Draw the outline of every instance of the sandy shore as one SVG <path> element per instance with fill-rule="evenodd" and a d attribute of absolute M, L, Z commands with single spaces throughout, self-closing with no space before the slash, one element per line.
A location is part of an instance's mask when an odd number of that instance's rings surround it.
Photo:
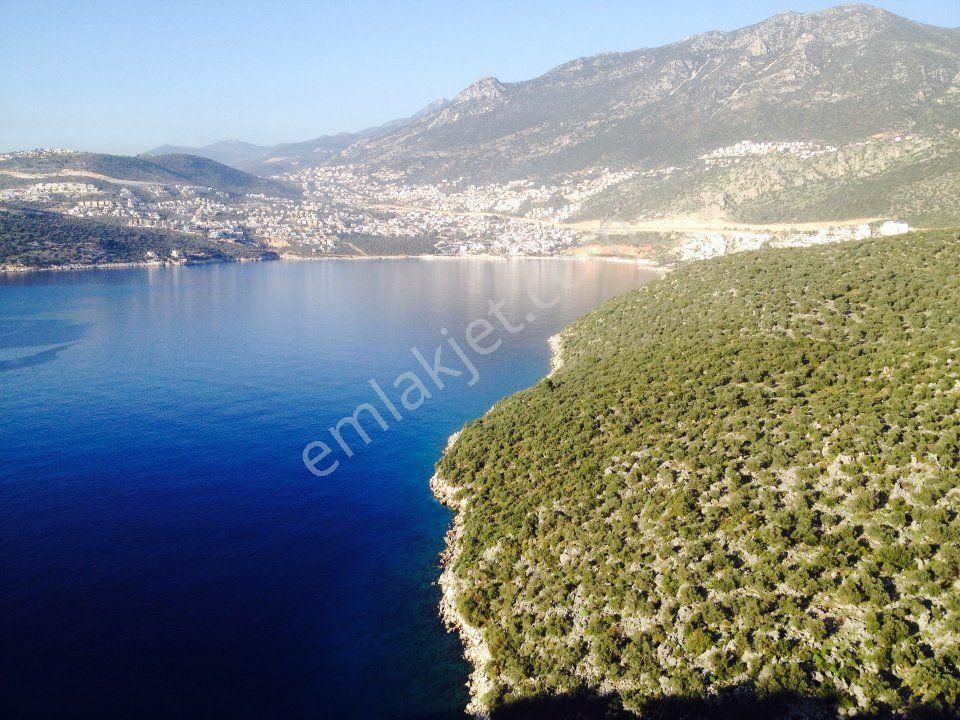
<path fill-rule="evenodd" d="M 425 260 L 455 261 L 470 260 L 478 261 L 543 260 L 581 262 L 587 261 L 637 265 L 639 268 L 665 274 L 672 268 L 651 264 L 647 261 L 624 257 L 580 255 L 573 254 L 506 256 L 486 254 L 468 255 L 440 255 L 422 254 L 420 255 L 380 255 L 306 256 L 284 255 L 277 259 L 239 258 L 231 260 L 190 263 L 164 262 L 160 261 L 125 262 L 94 264 L 68 264 L 43 267 L 32 267 L 20 265 L 0 265 L 0 274 L 5 273 L 18 274 L 36 272 L 62 272 L 92 270 L 110 270 L 140 268 L 168 268 L 201 265 L 255 262 L 312 261 L 408 260 L 412 259 Z"/>
<path fill-rule="evenodd" d="M 659 265 L 646 259 L 626 256 L 582 254 L 575 252 L 550 255 L 502 255 L 488 254 L 452 255 L 425 254 L 375 255 L 339 255 L 305 256 L 282 254 L 280 259 L 293 261 L 380 260 L 407 260 L 412 259 L 436 261 L 461 261 L 465 260 L 486 261 L 537 260 L 559 260 L 575 262 L 591 261 L 635 265 L 641 269 L 664 273 L 670 272 L 672 266 Z"/>

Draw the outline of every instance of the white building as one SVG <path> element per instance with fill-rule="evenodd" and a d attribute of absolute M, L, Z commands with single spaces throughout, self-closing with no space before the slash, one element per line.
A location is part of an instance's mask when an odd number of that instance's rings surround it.
<path fill-rule="evenodd" d="M 882 236 L 890 236 L 902 234 L 908 232 L 910 229 L 908 223 L 893 221 L 885 221 L 881 226 L 879 231 Z"/>

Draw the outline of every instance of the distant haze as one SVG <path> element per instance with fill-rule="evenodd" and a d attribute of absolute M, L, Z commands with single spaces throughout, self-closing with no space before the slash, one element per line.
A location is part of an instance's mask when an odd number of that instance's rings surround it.
<path fill-rule="evenodd" d="M 609 2 L 450 3 L 424 2 L 393 4 L 375 2 L 295 4 L 238 2 L 227 6 L 182 2 L 143 5 L 114 2 L 55 3 L 0 0 L 0 96 L 2 100 L 0 151 L 45 147 L 66 147 L 107 152 L 138 153 L 163 144 L 198 146 L 233 138 L 260 145 L 295 142 L 346 131 L 353 132 L 412 114 L 435 98 L 454 96 L 478 77 L 491 75 L 508 82 L 532 78 L 563 62 L 584 55 L 662 45 L 705 30 L 739 28 L 786 9 L 810 12 L 834 4 L 819 1 L 749 0 L 732 7 L 706 2 L 635 3 L 617 0 Z M 875 4 L 914 20 L 946 27 L 960 26 L 960 4 L 954 0 L 892 1 Z"/>

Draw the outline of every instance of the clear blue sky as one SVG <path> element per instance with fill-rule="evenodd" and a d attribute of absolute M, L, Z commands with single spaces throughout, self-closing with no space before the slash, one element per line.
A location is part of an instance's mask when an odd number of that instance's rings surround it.
<path fill-rule="evenodd" d="M 194 2 L 166 1 L 0 0 L 0 151 L 52 146 L 134 154 L 162 143 L 198 145 L 233 137 L 264 144 L 308 139 L 323 134 L 360 128 L 410 114 L 438 96 L 450 97 L 478 77 L 491 74 L 505 81 L 528 80 L 569 59 L 601 52 L 662 45 L 701 31 L 742 27 L 785 9 L 810 11 L 838 4 L 813 0 L 747 0 L 735 3 L 682 0 L 657 1 L 497 1 L 323 2 L 198 0 Z M 960 27 L 960 0 L 893 0 L 875 3 L 908 18 L 948 27 Z"/>

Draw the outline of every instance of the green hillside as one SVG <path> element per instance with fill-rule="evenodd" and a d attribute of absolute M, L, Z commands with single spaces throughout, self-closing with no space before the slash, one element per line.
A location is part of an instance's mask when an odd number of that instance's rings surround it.
<path fill-rule="evenodd" d="M 949 714 L 960 704 L 960 238 L 955 231 L 804 249 L 742 254 L 688 266 L 594 311 L 565 332 L 564 366 L 551 378 L 500 403 L 483 418 L 467 426 L 437 468 L 459 507 L 462 530 L 452 562 L 457 608 L 470 625 L 481 629 L 491 659 L 481 669 L 491 682 L 481 701 L 495 707 L 521 698 L 586 690 L 617 695 L 634 712 L 665 698 L 700 698 L 731 687 L 752 688 L 761 696 L 785 692 L 824 700 L 861 714 L 922 708 Z"/>
<path fill-rule="evenodd" d="M 7 266 L 39 269 L 67 265 L 99 265 L 113 263 L 136 263 L 149 261 L 204 262 L 232 261 L 239 258 L 252 259 L 273 255 L 259 248 L 227 242 L 211 243 L 202 238 L 158 230 L 135 228 L 71 217 L 57 213 L 28 210 L 2 209 L 0 213 L 0 268 Z"/>

